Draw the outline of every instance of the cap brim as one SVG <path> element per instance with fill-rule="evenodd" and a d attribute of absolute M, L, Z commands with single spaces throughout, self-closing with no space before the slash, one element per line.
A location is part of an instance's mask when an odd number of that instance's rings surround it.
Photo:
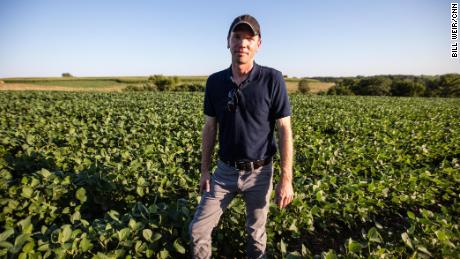
<path fill-rule="evenodd" d="M 243 24 L 248 26 L 251 30 L 254 35 L 255 36 L 259 35 L 258 34 L 254 28 L 251 24 L 245 21 L 240 21 L 238 22 L 234 25 L 230 31 L 231 32 L 233 32 L 237 26 L 241 25 Z"/>

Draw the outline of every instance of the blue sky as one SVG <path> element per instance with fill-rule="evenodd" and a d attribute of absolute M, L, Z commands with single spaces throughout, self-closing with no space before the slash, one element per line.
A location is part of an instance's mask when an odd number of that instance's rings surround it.
<path fill-rule="evenodd" d="M 89 0 L 73 1 L 29 0 L 0 0 L 0 77 L 59 76 L 66 71 L 75 76 L 144 76 L 156 74 L 173 75 L 207 75 L 230 66 L 230 54 L 226 47 L 226 35 L 230 24 L 237 15 L 248 13 L 256 17 L 261 25 L 262 35 L 262 47 L 256 57 L 256 63 L 273 67 L 290 76 L 345 76 L 391 74 L 431 75 L 460 72 L 460 59 L 450 59 L 450 3 L 457 0 L 383 1 L 261 1 L 201 1 Z"/>

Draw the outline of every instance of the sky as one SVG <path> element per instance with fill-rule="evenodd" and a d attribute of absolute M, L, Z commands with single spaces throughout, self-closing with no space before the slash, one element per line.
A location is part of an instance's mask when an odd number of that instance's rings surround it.
<path fill-rule="evenodd" d="M 288 1 L 252 0 L 223 1 L 199 0 L 194 1 L 100 0 L 0 0 L 0 77 L 52 77 L 67 72 L 75 76 L 147 76 L 156 74 L 171 75 L 206 75 L 227 68 L 232 60 L 226 44 L 227 32 L 233 19 L 240 14 L 250 14 L 257 18 L 261 26 L 262 45 L 254 60 L 259 64 L 272 67 L 291 77 L 338 76 L 363 76 L 391 74 L 433 75 L 451 73 L 460 73 L 460 58 L 451 59 L 451 14 L 450 3 L 458 0 L 395 0 L 382 1 L 334 0 L 316 1 L 296 0 Z"/>

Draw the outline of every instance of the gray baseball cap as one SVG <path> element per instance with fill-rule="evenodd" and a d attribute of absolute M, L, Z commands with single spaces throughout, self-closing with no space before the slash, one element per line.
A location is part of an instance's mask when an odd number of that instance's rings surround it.
<path fill-rule="evenodd" d="M 229 30 L 227 38 L 228 37 L 229 38 L 230 37 L 230 33 L 233 32 L 238 25 L 245 24 L 249 26 L 254 34 L 254 36 L 258 36 L 261 37 L 261 35 L 260 26 L 258 22 L 253 16 L 246 14 L 245 15 L 241 15 L 235 18 L 232 23 Z"/>

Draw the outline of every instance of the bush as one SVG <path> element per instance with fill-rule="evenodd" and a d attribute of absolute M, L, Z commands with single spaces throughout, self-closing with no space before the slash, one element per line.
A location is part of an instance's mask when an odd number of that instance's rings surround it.
<path fill-rule="evenodd" d="M 327 92 L 328 95 L 355 95 L 353 91 L 347 86 L 338 84 L 338 85 L 331 87 Z"/>
<path fill-rule="evenodd" d="M 309 83 L 309 80 L 307 79 L 302 79 L 298 84 L 298 88 L 299 92 L 303 93 L 304 94 L 309 93 L 311 91 Z"/>
<path fill-rule="evenodd" d="M 71 74 L 66 72 L 67 73 L 62 73 L 62 77 L 73 77 Z"/>
<path fill-rule="evenodd" d="M 173 91 L 177 84 L 178 86 L 179 81 L 178 77 L 168 77 L 161 75 L 153 75 L 155 76 L 150 76 L 148 80 L 149 82 L 155 84 L 158 90 L 161 91 Z"/>

